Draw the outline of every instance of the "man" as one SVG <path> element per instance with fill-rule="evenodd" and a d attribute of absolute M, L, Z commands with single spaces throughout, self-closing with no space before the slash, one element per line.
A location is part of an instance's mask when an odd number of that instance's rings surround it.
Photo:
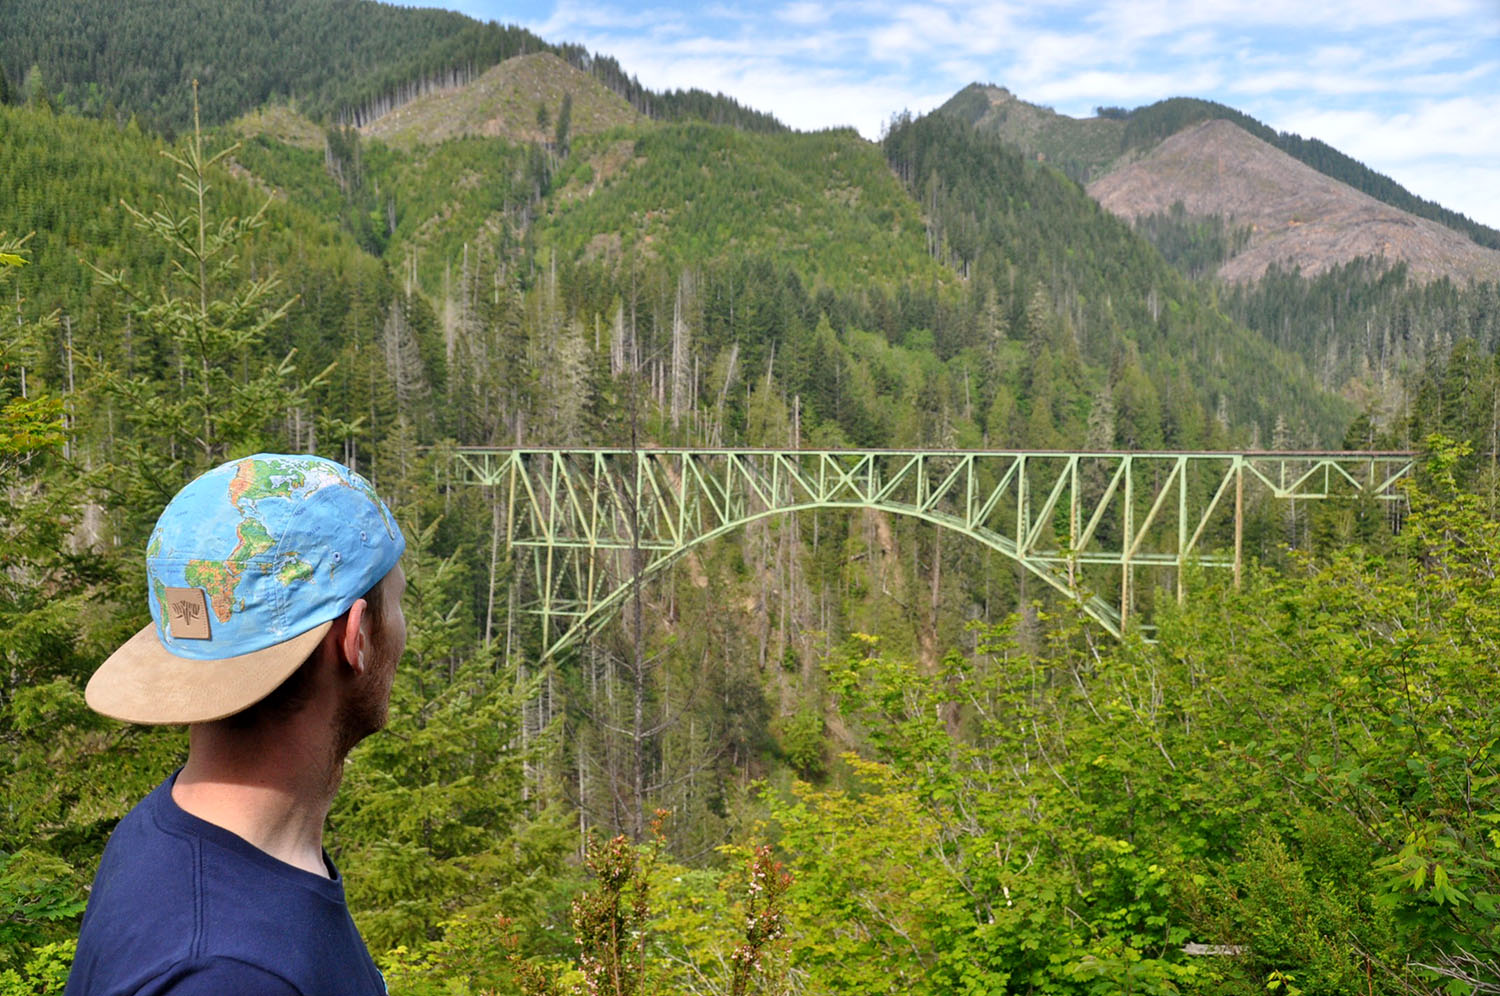
<path fill-rule="evenodd" d="M 85 698 L 95 711 L 127 722 L 190 724 L 188 761 L 121 820 L 105 849 L 85 915 L 66 996 L 233 994 L 375 996 L 386 989 L 347 911 L 341 878 L 322 847 L 323 826 L 350 748 L 384 724 L 395 665 L 405 646 L 400 557 L 406 544 L 388 509 L 364 480 L 341 465 L 315 457 L 260 454 L 209 471 L 185 487 L 161 513 L 146 550 L 151 623 L 113 654 L 90 679 Z"/>

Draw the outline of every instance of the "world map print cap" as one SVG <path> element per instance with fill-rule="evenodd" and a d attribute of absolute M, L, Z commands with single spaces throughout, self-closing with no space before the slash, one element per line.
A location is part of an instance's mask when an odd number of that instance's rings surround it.
<path fill-rule="evenodd" d="M 405 549 L 405 540 L 390 511 L 364 478 L 338 463 L 311 455 L 256 454 L 210 470 L 183 488 L 160 514 L 145 551 L 152 622 L 112 655 L 92 676 L 85 694 L 90 707 L 103 714 L 135 723 L 194 723 L 230 716 L 267 696 L 306 659 L 335 621 L 394 567 Z"/>

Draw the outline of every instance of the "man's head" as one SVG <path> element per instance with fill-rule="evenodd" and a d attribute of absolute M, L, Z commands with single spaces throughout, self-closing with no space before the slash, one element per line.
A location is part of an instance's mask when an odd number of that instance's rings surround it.
<path fill-rule="evenodd" d="M 147 547 L 148 595 L 153 621 L 111 656 L 94 674 L 85 693 L 90 706 L 107 716 L 139 723 L 202 723 L 234 715 L 267 698 L 307 662 L 331 651 L 355 655 L 344 661 L 353 669 L 395 664 L 405 640 L 398 599 L 404 582 L 397 564 L 406 542 L 388 509 L 365 480 L 339 464 L 313 456 L 260 454 L 214 468 L 185 487 L 162 512 Z"/>
<path fill-rule="evenodd" d="M 279 728 L 292 721 L 322 695 L 332 694 L 336 754 L 342 758 L 356 743 L 385 725 L 394 670 L 405 648 L 406 630 L 401 598 L 407 583 L 399 563 L 337 620 L 302 664 L 267 696 L 245 709 L 213 722 L 217 725 L 236 731 Z"/>

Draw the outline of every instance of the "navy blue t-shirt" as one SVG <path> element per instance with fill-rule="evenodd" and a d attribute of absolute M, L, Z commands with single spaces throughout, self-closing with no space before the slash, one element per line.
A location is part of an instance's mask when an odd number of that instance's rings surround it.
<path fill-rule="evenodd" d="M 186 813 L 170 797 L 175 773 L 143 800 L 119 823 L 106 847 L 83 919 L 76 957 L 64 996 L 226 996 L 381 996 L 387 991 L 349 914 L 341 880 L 329 861 L 332 878 L 323 878 L 280 861 L 227 830 Z"/>

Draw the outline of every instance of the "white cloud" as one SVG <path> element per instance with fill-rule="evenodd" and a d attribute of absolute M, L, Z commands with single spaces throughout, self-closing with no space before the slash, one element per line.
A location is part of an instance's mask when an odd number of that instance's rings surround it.
<path fill-rule="evenodd" d="M 1206 74 L 1191 75 L 1152 75 L 1133 73 L 1087 71 L 1076 75 L 1038 84 L 1020 95 L 1023 99 L 1076 108 L 1080 101 L 1088 106 L 1076 112 L 1091 115 L 1093 106 L 1103 103 L 1118 105 L 1130 105 L 1153 101 L 1165 95 L 1196 95 L 1210 90 L 1215 80 Z"/>
<path fill-rule="evenodd" d="M 1175 36 L 1169 36 L 1165 41 L 1165 52 L 1177 58 L 1187 60 L 1198 60 L 1204 52 L 1213 50 L 1218 44 L 1216 35 L 1210 30 L 1197 29 L 1185 31 Z"/>
<path fill-rule="evenodd" d="M 881 16 L 880 12 L 870 17 L 869 52 L 874 59 L 913 63 L 952 53 L 968 55 L 992 55 L 1012 50 L 1024 40 L 1020 10 L 1003 3 L 989 3 L 952 7 L 939 3 L 906 4 Z"/>
<path fill-rule="evenodd" d="M 1493 101 L 1469 96 L 1427 102 L 1409 111 L 1385 112 L 1373 109 L 1330 111 L 1310 107 L 1285 113 L 1272 122 L 1276 128 L 1318 138 L 1398 182 L 1413 193 L 1494 227 L 1500 227 L 1500 177 L 1496 177 L 1500 154 L 1500 120 L 1493 114 Z"/>
<path fill-rule="evenodd" d="M 1356 0 L 1182 0 L 1105 0 L 1089 18 L 1095 23 L 1111 27 L 1125 37 L 1174 34 L 1200 26 L 1213 25 L 1252 30 L 1278 26 L 1306 33 L 1312 30 L 1358 32 L 1377 27 L 1425 22 L 1470 19 L 1477 21 L 1495 17 L 1494 0 L 1424 0 L 1420 3 Z M 1311 41 L 1305 36 L 1287 41 Z"/>
<path fill-rule="evenodd" d="M 1391 81 L 1374 76 L 1359 76 L 1331 73 L 1311 72 L 1296 68 L 1288 68 L 1235 79 L 1228 87 L 1229 91 L 1255 97 L 1281 92 L 1343 96 L 1387 92 L 1391 87 Z"/>
<path fill-rule="evenodd" d="M 1472 97 L 1461 97 L 1425 103 L 1412 110 L 1386 114 L 1376 110 L 1325 111 L 1309 107 L 1286 116 L 1276 127 L 1320 139 L 1369 165 L 1379 162 L 1394 166 L 1464 159 L 1488 160 L 1492 170 L 1500 153 L 1500 119 L 1495 116 L 1493 102 Z"/>
<path fill-rule="evenodd" d="M 810 25 L 826 23 L 832 15 L 831 10 L 825 5 L 812 2 L 796 2 L 784 6 L 775 12 L 774 16 L 780 20 L 793 25 Z"/>
<path fill-rule="evenodd" d="M 581 3 L 574 0 L 558 0 L 547 19 L 527 25 L 531 30 L 551 42 L 573 41 L 581 35 L 598 35 L 601 31 L 646 30 L 657 32 L 673 31 L 685 25 L 689 21 L 676 11 L 666 7 L 635 7 L 605 3 Z"/>
<path fill-rule="evenodd" d="M 1472 41 L 1467 43 L 1454 40 L 1436 40 L 1425 44 L 1418 38 L 1414 38 L 1404 45 L 1394 46 L 1392 51 L 1386 52 L 1382 62 L 1387 69 L 1425 69 L 1450 60 L 1461 60 L 1468 57 L 1473 46 Z"/>
<path fill-rule="evenodd" d="M 1415 194 L 1495 228 L 1500 228 L 1500 185 L 1496 181 L 1494 169 L 1471 161 L 1436 161 L 1428 163 L 1403 166 L 1389 171 L 1389 175 Z"/>

